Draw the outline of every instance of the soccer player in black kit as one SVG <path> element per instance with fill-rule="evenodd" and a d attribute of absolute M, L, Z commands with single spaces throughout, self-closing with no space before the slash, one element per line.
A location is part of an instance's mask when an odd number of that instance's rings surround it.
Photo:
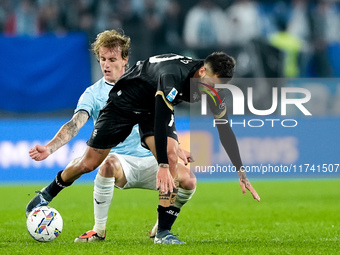
<path fill-rule="evenodd" d="M 159 199 L 158 214 L 159 224 L 154 243 L 179 244 L 184 243 L 170 232 L 171 228 L 179 213 L 179 208 L 172 206 L 177 194 L 178 182 L 176 178 L 177 174 L 176 166 L 179 152 L 174 117 L 173 106 L 181 102 L 195 102 L 200 100 L 200 91 L 198 86 L 194 87 L 190 85 L 190 78 L 209 78 L 217 80 L 221 78 L 228 80 L 232 78 L 235 66 L 235 59 L 222 52 L 211 53 L 205 60 L 198 60 L 174 54 L 167 54 L 151 57 L 144 61 L 139 61 L 120 78 L 110 92 L 108 102 L 102 110 L 89 140 L 87 149 L 82 157 L 74 160 L 63 170 L 59 172 L 54 180 L 46 187 L 41 190 L 38 195 L 31 200 L 27 207 L 29 211 L 38 206 L 47 204 L 64 188 L 70 185 L 83 174 L 95 170 L 103 161 L 109 153 L 110 149 L 126 139 L 135 124 L 139 124 L 142 144 L 152 151 L 157 159 L 159 166 L 157 177 L 157 187 L 159 187 Z M 221 143 L 225 149 L 231 161 L 237 170 L 242 191 L 245 195 L 247 188 L 255 199 L 260 202 L 260 197 L 247 179 L 240 156 L 237 142 L 234 133 L 229 125 L 217 125 Z M 209 103 L 210 109 L 216 118 L 228 119 L 226 106 L 220 107 Z M 38 154 L 35 159 L 40 159 Z"/>

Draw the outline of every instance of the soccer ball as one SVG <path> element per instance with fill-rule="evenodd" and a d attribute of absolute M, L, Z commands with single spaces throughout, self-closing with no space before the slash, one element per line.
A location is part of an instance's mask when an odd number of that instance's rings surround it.
<path fill-rule="evenodd" d="M 55 209 L 51 207 L 46 206 L 42 206 L 35 209 L 31 212 L 27 218 L 27 222 L 26 223 L 29 234 L 36 240 L 40 242 L 48 242 L 53 240 L 57 238 L 61 234 L 63 226 L 63 221 L 61 216 L 59 212 Z"/>

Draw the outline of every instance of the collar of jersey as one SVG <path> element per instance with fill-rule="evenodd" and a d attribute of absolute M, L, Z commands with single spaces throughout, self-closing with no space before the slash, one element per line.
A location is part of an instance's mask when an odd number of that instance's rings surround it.
<path fill-rule="evenodd" d="M 111 83 L 107 81 L 104 79 L 105 83 L 106 84 L 110 86 L 114 86 L 115 84 L 116 83 Z"/>

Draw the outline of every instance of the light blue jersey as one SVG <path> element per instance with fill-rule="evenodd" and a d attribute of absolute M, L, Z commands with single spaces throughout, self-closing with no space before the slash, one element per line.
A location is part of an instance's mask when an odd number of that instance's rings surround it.
<path fill-rule="evenodd" d="M 108 99 L 108 95 L 110 91 L 114 84 L 110 84 L 106 82 L 104 78 L 102 78 L 94 84 L 86 89 L 85 91 L 79 99 L 75 113 L 81 110 L 85 110 L 93 120 L 95 124 L 99 115 L 100 110 L 104 107 Z M 128 155 L 139 157 L 145 157 L 153 155 L 149 150 L 146 149 L 141 146 L 138 125 L 135 125 L 133 128 L 131 133 L 124 142 L 121 143 L 111 150 L 111 153 L 114 152 L 119 154 Z"/>

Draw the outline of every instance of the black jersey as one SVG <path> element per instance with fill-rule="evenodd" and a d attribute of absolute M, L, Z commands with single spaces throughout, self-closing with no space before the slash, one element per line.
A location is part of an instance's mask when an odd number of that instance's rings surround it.
<path fill-rule="evenodd" d="M 195 60 L 191 58 L 173 54 L 165 54 L 163 55 L 153 56 L 146 60 L 137 62 L 134 66 L 127 70 L 125 74 L 118 80 L 116 84 L 110 92 L 109 97 L 109 102 L 113 104 L 123 112 L 128 113 L 149 113 L 154 111 L 155 103 L 155 96 L 158 94 L 162 95 L 164 100 L 171 105 L 175 105 L 182 101 L 191 102 L 195 100 L 190 93 L 190 79 L 199 68 L 204 64 L 203 60 Z"/>
<path fill-rule="evenodd" d="M 182 101 L 191 102 L 196 102 L 201 100 L 202 89 L 199 88 L 198 83 L 191 82 L 194 75 L 197 70 L 204 65 L 204 60 L 196 60 L 186 57 L 174 54 L 166 54 L 152 57 L 146 60 L 137 62 L 134 66 L 127 70 L 125 74 L 118 80 L 110 92 L 108 102 L 102 110 L 96 123 L 95 128 L 88 143 L 89 146 L 106 149 L 115 146 L 126 139 L 135 124 L 139 124 L 140 129 L 146 136 L 154 136 L 158 163 L 168 163 L 167 150 L 167 137 L 171 137 L 177 139 L 174 117 L 173 106 Z M 235 136 L 231 129 L 230 125 L 217 125 L 218 130 L 222 144 L 234 165 L 239 169 L 242 165 Z M 223 118 L 228 119 L 225 103 L 225 96 L 223 92 L 213 90 L 214 93 L 206 97 L 209 107 L 215 118 Z M 198 82 L 204 85 L 209 86 L 200 82 Z"/>

